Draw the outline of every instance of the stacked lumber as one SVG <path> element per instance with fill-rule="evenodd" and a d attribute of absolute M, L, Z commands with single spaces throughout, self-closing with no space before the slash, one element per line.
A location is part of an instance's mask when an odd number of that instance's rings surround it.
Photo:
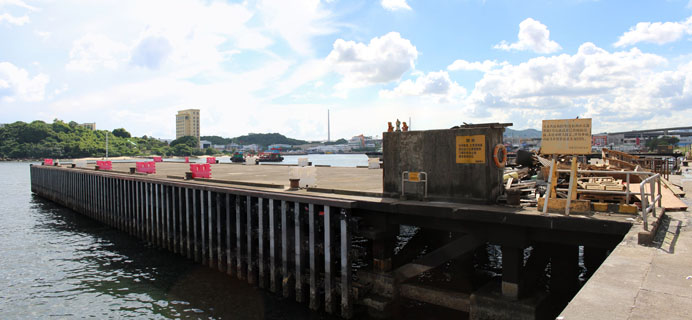
<path fill-rule="evenodd" d="M 624 191 L 624 185 L 622 184 L 622 180 L 611 177 L 593 177 L 589 178 L 587 182 L 578 181 L 578 185 L 583 189 L 588 190 L 594 190 L 617 191 Z"/>

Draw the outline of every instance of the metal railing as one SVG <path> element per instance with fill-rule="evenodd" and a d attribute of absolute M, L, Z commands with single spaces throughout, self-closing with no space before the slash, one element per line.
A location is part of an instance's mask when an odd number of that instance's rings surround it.
<path fill-rule="evenodd" d="M 660 174 L 656 174 L 644 180 L 640 184 L 641 210 L 641 214 L 644 224 L 644 229 L 648 231 L 648 214 L 650 211 L 655 218 L 656 216 L 656 203 L 657 201 L 659 206 L 662 206 L 662 202 Z M 650 187 L 650 193 L 647 193 L 645 189 L 647 183 Z M 656 196 L 655 193 L 656 185 L 658 185 L 658 193 Z"/>
<path fill-rule="evenodd" d="M 427 199 L 428 180 L 428 176 L 426 172 L 416 172 L 402 171 L 401 194 L 401 198 L 405 197 L 405 182 L 409 182 L 422 183 L 424 184 L 424 199 Z"/>

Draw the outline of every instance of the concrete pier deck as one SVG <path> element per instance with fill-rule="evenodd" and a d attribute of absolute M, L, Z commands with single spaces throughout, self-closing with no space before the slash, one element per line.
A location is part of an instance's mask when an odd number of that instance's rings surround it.
<path fill-rule="evenodd" d="M 563 311 L 558 319 L 690 319 L 692 315 L 692 215 L 689 211 L 665 213 L 668 217 L 659 232 L 653 246 L 637 245 L 637 234 L 639 230 L 635 225 Z M 692 182 L 687 179 L 681 180 L 679 176 L 671 179 L 678 182 L 687 193 L 683 201 L 689 205 L 692 204 Z"/>

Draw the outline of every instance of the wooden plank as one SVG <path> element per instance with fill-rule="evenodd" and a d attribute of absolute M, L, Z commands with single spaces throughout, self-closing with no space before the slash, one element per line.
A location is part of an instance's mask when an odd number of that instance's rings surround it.
<path fill-rule="evenodd" d="M 684 211 L 688 209 L 688 206 L 673 193 L 670 189 L 666 188 L 661 188 L 662 203 L 662 207 L 667 211 Z M 630 184 L 630 189 L 634 195 L 640 200 L 640 186 L 638 183 Z M 645 192 L 650 192 L 650 188 L 647 183 L 646 187 Z M 655 188 L 658 190 L 658 187 Z M 656 205 L 658 206 L 658 202 Z"/>

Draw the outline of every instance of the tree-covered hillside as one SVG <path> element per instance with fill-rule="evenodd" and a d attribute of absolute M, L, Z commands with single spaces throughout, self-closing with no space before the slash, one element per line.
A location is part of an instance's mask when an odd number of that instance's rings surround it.
<path fill-rule="evenodd" d="M 218 136 L 201 136 L 200 139 L 209 141 L 215 145 L 223 145 L 233 143 L 244 145 L 256 144 L 266 148 L 269 145 L 276 144 L 299 145 L 308 143 L 308 141 L 292 139 L 278 133 L 250 133 L 250 134 L 232 138 L 225 138 Z"/>
<path fill-rule="evenodd" d="M 130 136 L 129 132 L 122 128 L 116 129 L 112 132 L 105 130 L 92 130 L 81 127 L 74 121 L 68 123 L 55 119 L 52 125 L 42 121 L 34 121 L 30 123 L 17 122 L 6 125 L 0 129 L 0 158 L 31 158 L 35 159 L 42 158 L 67 158 L 90 157 L 104 157 L 106 152 L 106 135 L 108 135 L 108 146 L 109 156 L 130 156 L 152 154 L 164 154 L 169 150 L 166 143 L 153 138 L 144 137 L 140 138 Z"/>

